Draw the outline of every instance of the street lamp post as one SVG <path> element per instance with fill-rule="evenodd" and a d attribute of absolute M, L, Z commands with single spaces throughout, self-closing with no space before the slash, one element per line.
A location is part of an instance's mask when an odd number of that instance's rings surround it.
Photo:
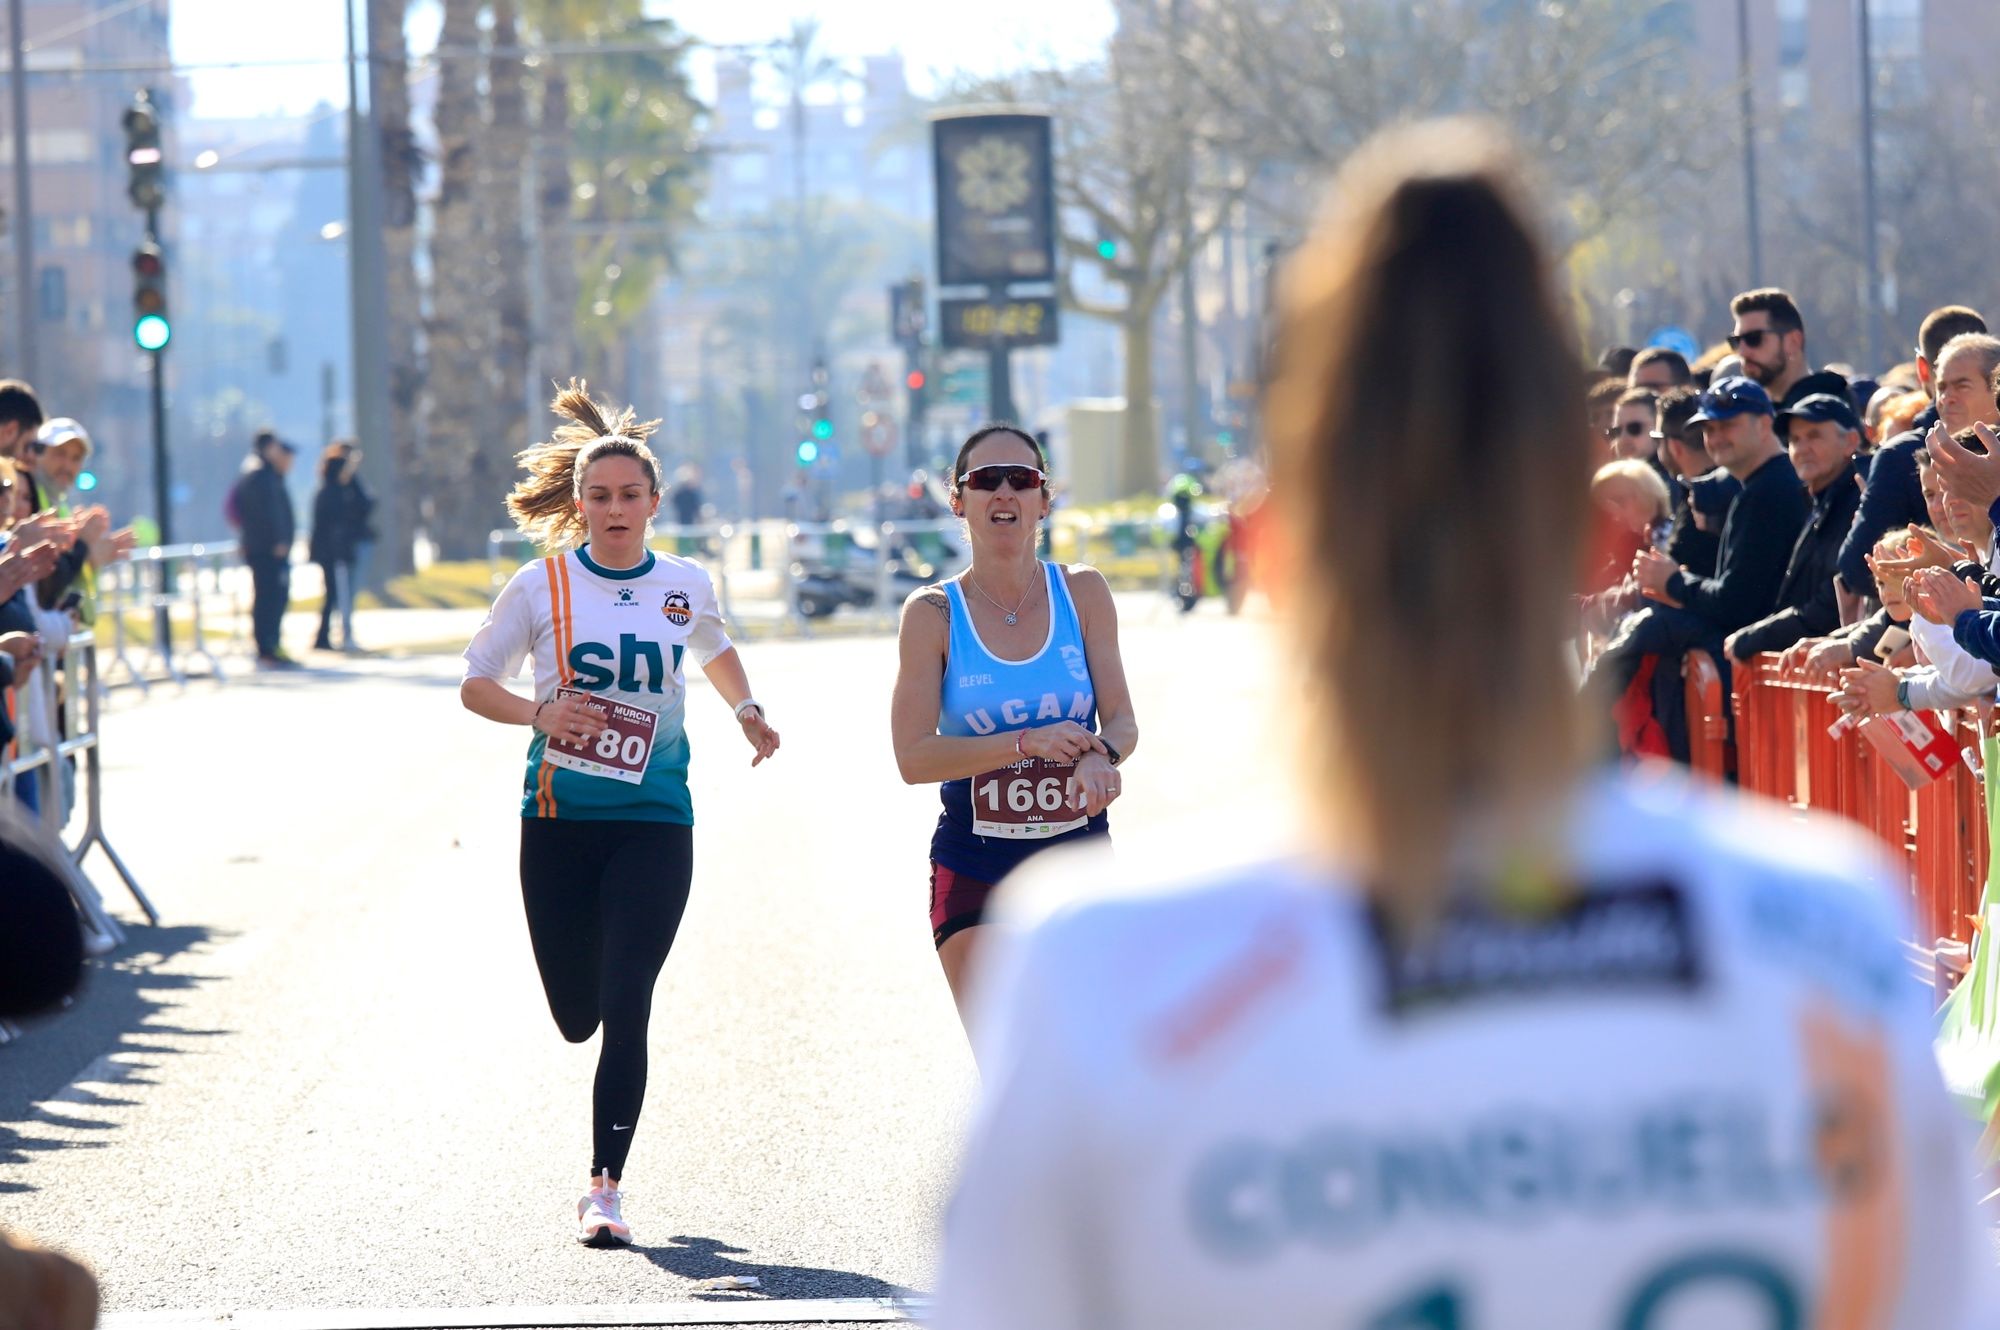
<path fill-rule="evenodd" d="M 1740 98 L 1740 119 L 1743 135 L 1743 161 L 1745 181 L 1745 205 L 1749 275 L 1748 286 L 1759 285 L 1763 274 L 1756 160 L 1756 139 L 1748 0 L 1737 0 Z"/>

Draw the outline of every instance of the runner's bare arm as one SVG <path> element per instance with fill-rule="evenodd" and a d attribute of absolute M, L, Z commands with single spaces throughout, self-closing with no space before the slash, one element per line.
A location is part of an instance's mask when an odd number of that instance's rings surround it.
<path fill-rule="evenodd" d="M 1080 620 L 1097 706 L 1100 736 L 1120 754 L 1121 762 L 1130 756 L 1139 742 L 1139 730 L 1120 650 L 1116 604 L 1107 581 L 1099 570 L 1087 565 L 1069 565 L 1064 571 Z"/>
<path fill-rule="evenodd" d="M 747 672 L 736 649 L 732 647 L 702 665 L 703 672 L 724 702 L 732 710 L 753 696 L 747 676 Z"/>
<path fill-rule="evenodd" d="M 461 684 L 461 700 L 466 709 L 489 720 L 512 725 L 527 725 L 532 723 L 538 705 L 533 699 L 521 696 L 494 679 L 468 676 Z"/>
<path fill-rule="evenodd" d="M 940 615 L 928 596 L 945 594 L 936 588 L 922 588 L 906 600 L 899 630 L 899 668 L 892 700 L 892 741 L 900 774 L 908 784 L 928 784 L 973 777 L 1019 760 L 1016 731 L 969 737 L 943 736 L 936 731 L 949 641 L 949 614 Z M 1071 721 L 1026 732 L 1020 742 L 1031 755 L 1057 755 L 1068 761 L 1095 744 L 1095 739 Z"/>

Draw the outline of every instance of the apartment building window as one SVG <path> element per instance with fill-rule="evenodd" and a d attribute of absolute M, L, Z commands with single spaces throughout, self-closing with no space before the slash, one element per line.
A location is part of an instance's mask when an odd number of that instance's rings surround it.
<path fill-rule="evenodd" d="M 1871 42 L 1876 58 L 1886 60 L 1918 60 L 1922 55 L 1923 0 L 1870 0 Z"/>
<path fill-rule="evenodd" d="M 29 131 L 29 154 L 32 164 L 53 165 L 86 163 L 92 160 L 92 136 L 86 131 L 79 129 L 47 129 Z"/>
<path fill-rule="evenodd" d="M 60 323 L 66 319 L 68 310 L 66 280 L 66 270 L 57 266 L 46 266 L 39 269 L 37 276 L 37 298 L 39 319 L 43 322 Z"/>
<path fill-rule="evenodd" d="M 92 220 L 88 214 L 62 218 L 49 219 L 46 229 L 46 245 L 57 248 L 89 248 L 92 236 Z"/>
<path fill-rule="evenodd" d="M 1777 8 L 1778 30 L 1778 54 L 1780 69 L 1787 69 L 1804 66 L 1807 56 L 1808 39 L 1807 32 L 1807 0 L 1778 0 Z"/>

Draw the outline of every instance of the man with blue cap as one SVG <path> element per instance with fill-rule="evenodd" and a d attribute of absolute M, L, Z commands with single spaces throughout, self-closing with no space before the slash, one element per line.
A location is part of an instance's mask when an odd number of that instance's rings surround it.
<path fill-rule="evenodd" d="M 1739 664 L 1759 653 L 1782 650 L 1806 638 L 1828 635 L 1841 623 L 1835 582 L 1840 552 L 1862 498 L 1856 461 L 1861 439 L 1861 423 L 1847 394 L 1810 394 L 1776 416 L 1777 431 L 1811 500 L 1809 515 L 1790 556 L 1778 594 L 1778 607 L 1772 614 L 1728 636 L 1724 650 Z"/>
<path fill-rule="evenodd" d="M 1763 387 L 1747 377 L 1733 376 L 1716 381 L 1702 396 L 1690 423 L 1701 425 L 1709 456 L 1743 485 L 1724 518 L 1715 574 L 1705 577 L 1693 575 L 1658 550 L 1643 550 L 1634 561 L 1634 576 L 1644 594 L 1656 602 L 1628 618 L 1593 667 L 1585 686 L 1607 689 L 1607 703 L 1622 697 L 1648 655 L 1661 657 L 1654 676 L 1664 684 L 1653 691 L 1656 713 L 1671 702 L 1683 652 L 1697 647 L 1716 655 L 1726 675 L 1725 637 L 1773 612 L 1794 546 L 1809 514 L 1806 489 L 1774 430 L 1775 407 Z M 1686 760 L 1686 729 L 1661 718 L 1674 756 Z"/>

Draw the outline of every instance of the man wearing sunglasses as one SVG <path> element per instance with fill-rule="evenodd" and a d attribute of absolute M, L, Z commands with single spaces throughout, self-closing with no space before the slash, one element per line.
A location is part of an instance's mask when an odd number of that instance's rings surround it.
<path fill-rule="evenodd" d="M 1780 412 L 1806 397 L 1818 393 L 1846 395 L 1849 389 L 1843 376 L 1827 371 L 1813 373 L 1806 357 L 1806 336 L 1802 317 L 1791 295 L 1779 288 L 1763 288 L 1738 294 L 1730 303 L 1734 326 L 1726 341 L 1743 363 L 1743 374 L 1763 387 Z"/>
<path fill-rule="evenodd" d="M 1655 393 L 1645 389 L 1628 389 L 1617 400 L 1612 423 L 1604 434 L 1614 456 L 1621 460 L 1654 461 L 1656 453 L 1652 432 L 1655 413 Z"/>

